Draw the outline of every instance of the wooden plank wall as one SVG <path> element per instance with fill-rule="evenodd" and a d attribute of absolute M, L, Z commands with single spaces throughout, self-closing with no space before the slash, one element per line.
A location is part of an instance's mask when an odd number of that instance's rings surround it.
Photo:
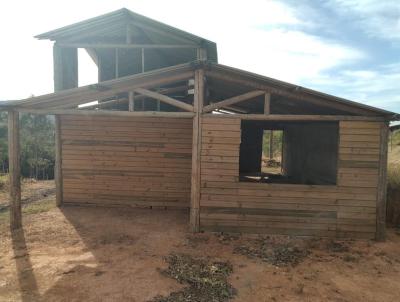
<path fill-rule="evenodd" d="M 192 119 L 183 119 L 148 117 L 113 117 L 64 115 L 60 117 L 62 148 L 63 196 L 65 204 L 80 204 L 85 203 L 101 205 L 158 206 L 175 207 L 188 207 L 190 198 L 191 152 L 192 142 Z"/>
<path fill-rule="evenodd" d="M 378 176 L 379 144 L 379 131 L 381 124 L 373 122 L 356 122 L 344 121 L 340 122 L 340 135 L 337 185 L 328 185 L 274 184 L 239 182 L 240 119 L 209 117 L 203 119 L 201 170 L 200 230 L 217 231 L 286 234 L 295 235 L 310 235 L 334 237 L 374 238 L 376 229 L 376 207 Z"/>

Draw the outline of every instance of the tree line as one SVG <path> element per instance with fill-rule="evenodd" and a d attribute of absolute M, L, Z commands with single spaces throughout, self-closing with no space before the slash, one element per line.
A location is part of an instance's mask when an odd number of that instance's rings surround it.
<path fill-rule="evenodd" d="M 20 115 L 20 138 L 21 160 L 21 176 L 26 177 L 40 179 L 50 179 L 54 178 L 54 164 L 55 160 L 54 139 L 54 118 L 42 115 L 35 115 L 27 113 Z M 0 173 L 8 173 L 8 142 L 7 116 L 7 112 L 0 112 Z"/>

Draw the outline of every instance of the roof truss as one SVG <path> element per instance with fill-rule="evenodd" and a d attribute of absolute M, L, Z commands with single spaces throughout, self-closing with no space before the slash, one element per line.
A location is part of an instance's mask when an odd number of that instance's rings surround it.
<path fill-rule="evenodd" d="M 187 112 L 193 112 L 193 96 L 188 95 L 190 79 L 194 78 L 195 69 L 203 69 L 205 78 L 205 102 L 204 113 L 210 112 L 214 110 L 223 109 L 233 113 L 244 114 L 255 117 L 258 112 L 265 115 L 277 116 L 273 109 L 285 101 L 288 109 L 287 115 L 293 114 L 306 116 L 311 114 L 318 115 L 328 115 L 382 117 L 393 119 L 394 113 L 341 99 L 287 83 L 249 73 L 221 65 L 205 62 L 194 62 L 174 66 L 125 77 L 115 79 L 91 85 L 65 90 L 55 93 L 17 101 L 0 103 L 0 110 L 7 110 L 11 109 L 20 111 L 45 112 L 60 114 L 62 110 L 89 111 L 95 109 L 108 109 L 115 110 L 114 106 L 121 104 L 127 104 L 129 100 L 128 96 L 134 94 L 134 100 L 144 100 L 151 98 Z M 208 87 L 208 83 L 215 79 L 221 80 L 236 88 L 235 92 L 230 91 L 230 96 L 211 102 L 213 96 L 208 97 L 210 88 L 216 91 L 226 92 L 226 87 Z M 290 107 L 302 109 L 305 104 L 310 107 L 317 106 L 325 109 L 319 113 L 309 113 L 303 110 L 290 112 Z M 78 107 L 79 105 L 103 99 L 97 104 L 85 107 Z M 256 112 L 251 109 L 255 103 L 262 108 Z"/>

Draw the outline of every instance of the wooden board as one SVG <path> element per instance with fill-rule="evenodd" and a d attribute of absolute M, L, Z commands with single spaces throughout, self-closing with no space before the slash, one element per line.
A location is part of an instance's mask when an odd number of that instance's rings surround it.
<path fill-rule="evenodd" d="M 59 117 L 62 149 L 62 157 L 61 164 L 63 180 L 63 201 L 67 204 L 125 205 L 136 206 L 188 207 L 190 198 L 190 185 L 192 142 L 192 121 L 178 118 L 81 116 L 66 115 Z"/>
<path fill-rule="evenodd" d="M 335 237 L 375 238 L 377 209 L 376 207 L 380 160 L 380 132 L 381 122 L 351 121 L 339 121 L 339 139 L 337 185 L 329 185 L 274 184 L 239 182 L 240 119 L 213 116 L 203 118 L 203 143 L 201 151 L 201 190 L 200 213 L 200 229 L 207 231 L 224 231 L 300 235 L 309 235 Z"/>

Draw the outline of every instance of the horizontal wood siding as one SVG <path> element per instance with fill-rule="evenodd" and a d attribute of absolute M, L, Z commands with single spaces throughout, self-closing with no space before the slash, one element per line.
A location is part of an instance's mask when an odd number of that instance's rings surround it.
<path fill-rule="evenodd" d="M 329 185 L 274 184 L 239 182 L 240 119 L 230 119 L 214 117 L 203 118 L 203 142 L 201 156 L 201 180 L 200 225 L 202 230 L 300 235 L 310 235 L 336 237 L 373 238 L 376 230 L 376 204 L 378 177 L 379 143 L 379 134 L 380 122 L 356 122 L 344 121 L 339 123 L 340 133 L 337 185 Z"/>
<path fill-rule="evenodd" d="M 192 119 L 121 117 L 82 116 L 66 116 L 61 116 L 62 162 L 64 199 L 65 203 L 85 203 L 109 205 L 151 206 L 188 207 L 190 198 L 191 153 L 192 135 Z"/>

